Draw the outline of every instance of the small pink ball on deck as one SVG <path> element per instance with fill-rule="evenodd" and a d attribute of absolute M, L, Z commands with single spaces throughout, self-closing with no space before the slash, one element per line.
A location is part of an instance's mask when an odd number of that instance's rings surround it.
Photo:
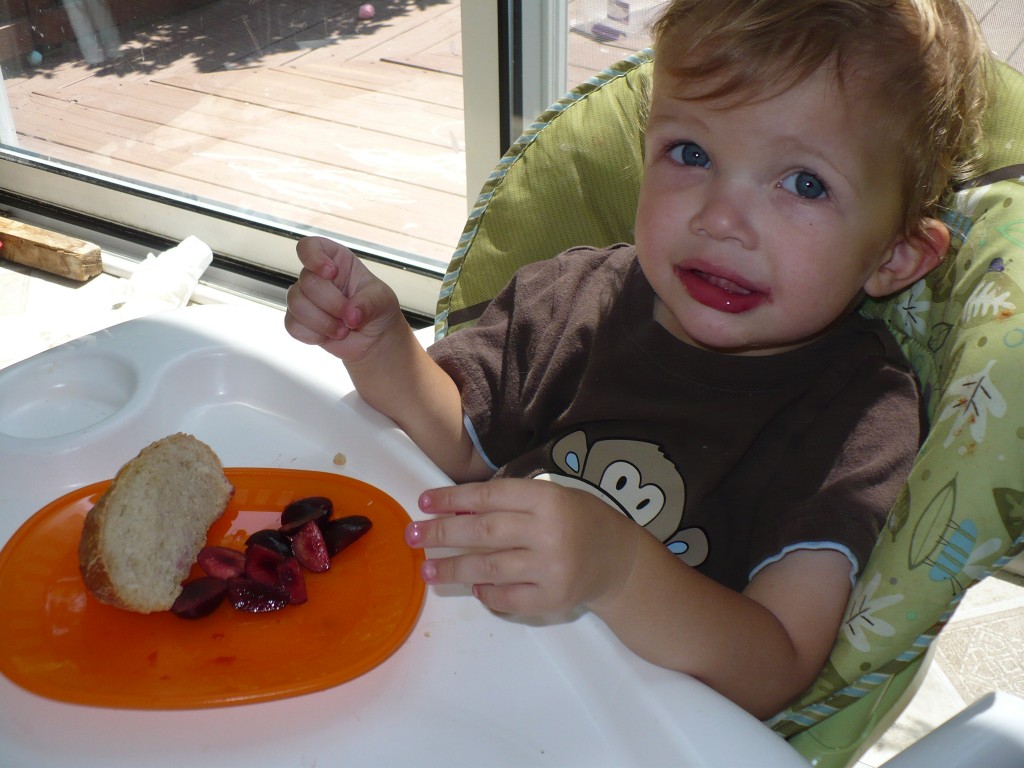
<path fill-rule="evenodd" d="M 375 15 L 375 8 L 373 4 L 369 3 L 361 4 L 358 10 L 358 18 L 361 20 L 371 20 Z"/>

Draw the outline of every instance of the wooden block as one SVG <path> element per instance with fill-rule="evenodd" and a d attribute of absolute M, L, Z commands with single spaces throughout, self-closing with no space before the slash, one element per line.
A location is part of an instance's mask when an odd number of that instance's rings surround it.
<path fill-rule="evenodd" d="M 82 282 L 86 281 L 102 272 L 102 261 L 100 247 L 88 242 L 8 219 L 0 217 L 0 257 L 63 277 Z"/>

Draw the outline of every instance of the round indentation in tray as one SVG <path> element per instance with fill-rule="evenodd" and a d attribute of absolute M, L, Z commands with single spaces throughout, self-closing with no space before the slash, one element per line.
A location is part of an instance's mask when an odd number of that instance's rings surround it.
<path fill-rule="evenodd" d="M 136 372 L 124 361 L 104 355 L 84 355 L 65 360 L 51 358 L 10 372 L 0 380 L 0 433 L 17 438 L 45 438 L 68 434 L 95 425 L 121 410 L 129 401 L 136 390 L 138 382 Z"/>

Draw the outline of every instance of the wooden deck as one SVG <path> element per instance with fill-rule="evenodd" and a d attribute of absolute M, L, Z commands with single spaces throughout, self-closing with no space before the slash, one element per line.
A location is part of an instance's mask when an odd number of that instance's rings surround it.
<path fill-rule="evenodd" d="M 357 20 L 358 0 L 218 0 L 162 22 L 121 29 L 122 55 L 100 66 L 87 66 L 74 45 L 47 52 L 40 66 L 13 73 L 5 66 L 5 78 L 20 147 L 54 158 L 426 256 L 446 263 L 463 225 L 466 211 L 460 0 L 394 0 L 376 3 L 377 15 L 370 23 Z M 1024 65 L 1024 0 L 970 0 L 998 54 L 1020 68 Z M 628 51 L 570 35 L 570 82 L 577 82 Z"/>
<path fill-rule="evenodd" d="M 163 23 L 122 31 L 122 56 L 104 66 L 88 67 L 75 50 L 49 52 L 41 66 L 5 79 L 21 147 L 55 158 L 286 219 L 429 256 L 447 258 L 461 230 L 465 209 L 459 5 L 443 0 L 376 4 L 381 9 L 372 23 L 357 22 L 354 2 L 219 0 Z"/>
<path fill-rule="evenodd" d="M 447 261 L 465 222 L 466 204 L 460 9 L 458 0 L 404 0 L 376 3 L 377 13 L 371 23 L 356 20 L 357 0 L 330 0 L 313 4 L 303 0 L 219 0 L 164 22 L 122 31 L 122 56 L 98 67 L 86 65 L 74 44 L 47 53 L 39 66 L 5 76 L 20 147 L 43 155 L 235 206 Z M 603 56 L 608 64 L 621 57 L 623 50 L 610 50 Z"/>

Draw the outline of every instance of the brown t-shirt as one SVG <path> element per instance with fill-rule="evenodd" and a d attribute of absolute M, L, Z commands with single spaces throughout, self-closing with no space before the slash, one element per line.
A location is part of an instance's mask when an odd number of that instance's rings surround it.
<path fill-rule="evenodd" d="M 855 574 L 863 565 L 911 467 L 922 433 L 920 400 L 912 371 L 883 324 L 852 314 L 824 338 L 800 349 L 772 356 L 734 356 L 704 351 L 679 341 L 653 319 L 655 296 L 638 265 L 632 245 L 601 249 L 579 248 L 521 269 L 473 328 L 461 330 L 434 344 L 430 353 L 452 376 L 460 389 L 466 419 L 480 450 L 499 476 L 540 477 L 593 493 L 645 527 L 685 561 L 728 587 L 741 591 L 760 568 L 797 548 L 835 548 L 850 557 Z"/>

